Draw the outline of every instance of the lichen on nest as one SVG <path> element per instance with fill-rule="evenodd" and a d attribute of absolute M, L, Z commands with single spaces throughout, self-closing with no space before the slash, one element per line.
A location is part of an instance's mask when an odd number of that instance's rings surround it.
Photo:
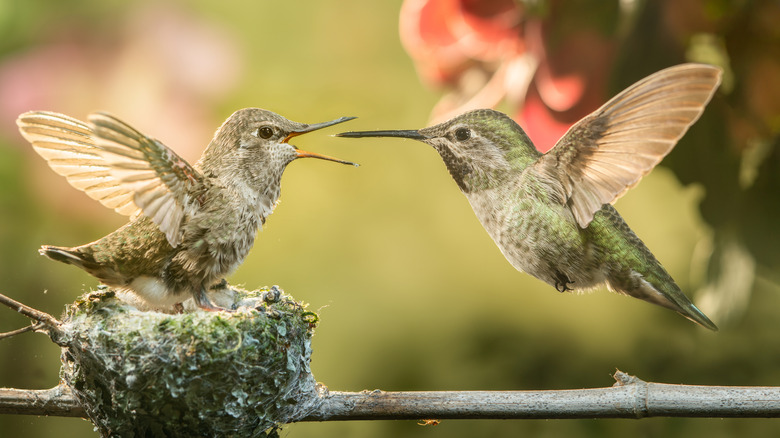
<path fill-rule="evenodd" d="M 276 434 L 279 426 L 303 417 L 319 406 L 318 387 L 310 371 L 311 337 L 319 317 L 277 288 L 248 291 L 230 287 L 229 291 L 234 301 L 236 312 L 207 312 L 199 310 L 177 314 L 142 311 L 116 298 L 114 292 L 105 290 L 86 294 L 67 309 L 63 326 L 62 379 L 70 387 L 102 435 L 127 437 L 228 436 L 254 437 Z"/>

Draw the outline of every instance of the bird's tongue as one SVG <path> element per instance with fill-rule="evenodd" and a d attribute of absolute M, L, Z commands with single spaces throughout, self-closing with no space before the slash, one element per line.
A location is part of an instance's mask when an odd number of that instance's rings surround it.
<path fill-rule="evenodd" d="M 352 162 L 343 160 L 333 157 L 325 155 L 312 152 L 305 151 L 298 149 L 296 152 L 296 158 L 314 158 L 331 161 L 343 164 L 353 165 L 358 168 L 359 164 Z"/>

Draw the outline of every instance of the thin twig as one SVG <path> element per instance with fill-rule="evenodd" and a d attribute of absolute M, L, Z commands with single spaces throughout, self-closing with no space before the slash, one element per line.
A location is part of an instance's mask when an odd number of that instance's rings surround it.
<path fill-rule="evenodd" d="M 49 314 L 35 309 L 4 295 L 0 293 L 0 303 L 30 318 L 40 322 L 52 328 L 56 328 L 62 325 L 60 321 Z"/>
<path fill-rule="evenodd" d="M 679 417 L 727 417 L 760 418 L 780 417 L 780 387 L 749 387 L 676 385 L 646 382 L 618 371 L 615 375 L 617 382 L 613 387 L 572 390 L 526 391 L 443 391 L 397 392 L 372 391 L 354 392 L 333 392 L 323 391 L 321 407 L 298 421 L 394 420 L 445 419 L 541 419 Z M 83 417 L 85 413 L 67 388 L 58 387 L 48 390 L 0 389 L 0 413 L 70 416 Z"/>
<path fill-rule="evenodd" d="M 31 325 L 7 332 L 3 333 L 0 333 L 0 340 L 6 338 L 7 338 L 30 331 L 34 331 L 42 328 L 42 323 L 38 322 Z"/>
<path fill-rule="evenodd" d="M 33 324 L 31 329 L 25 327 L 24 331 L 30 330 L 43 331 L 47 333 L 54 343 L 62 345 L 62 337 L 63 333 L 61 329 L 62 323 L 51 315 L 26 305 L 0 293 L 0 303 L 23 315 L 36 321 L 38 324 Z M 2 335 L 0 338 L 12 336 L 19 333 L 19 329 Z"/>

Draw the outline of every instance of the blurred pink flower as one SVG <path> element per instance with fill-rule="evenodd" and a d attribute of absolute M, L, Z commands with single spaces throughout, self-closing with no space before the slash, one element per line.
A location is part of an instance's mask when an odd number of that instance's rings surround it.
<path fill-rule="evenodd" d="M 505 100 L 514 110 L 515 119 L 519 121 L 540 151 L 548 151 L 571 125 L 603 103 L 607 76 L 614 52 L 612 42 L 587 28 L 572 31 L 556 41 L 554 53 L 550 51 L 546 40 L 555 20 L 555 4 L 545 20 L 528 15 L 520 3 L 512 0 L 405 0 L 400 13 L 400 34 L 403 45 L 414 61 L 419 75 L 425 82 L 448 90 L 432 112 L 433 122 L 439 122 L 471 109 L 497 106 Z"/>
<path fill-rule="evenodd" d="M 46 110 L 60 112 L 83 120 L 89 112 L 100 110 L 109 111 L 142 131 L 163 141 L 193 163 L 211 137 L 216 126 L 209 108 L 236 83 L 241 68 L 237 47 L 225 30 L 170 6 L 149 4 L 133 10 L 122 26 L 89 29 L 88 23 L 68 23 L 64 29 L 45 38 L 43 42 L 3 59 L 0 66 L 0 130 L 3 136 L 34 154 L 18 133 L 14 121 L 20 113 L 32 110 Z M 103 208 L 69 186 L 61 178 L 42 165 L 31 168 L 30 184 L 52 207 L 87 214 L 102 214 Z"/>
<path fill-rule="evenodd" d="M 519 38 L 522 14 L 517 4 L 512 0 L 477 1 L 473 0 L 406 0 L 402 6 L 400 20 L 400 33 L 402 42 L 407 51 L 415 61 L 419 74 L 427 81 L 433 84 L 452 83 L 467 70 L 478 64 L 493 64 L 526 52 L 523 40 Z"/>
<path fill-rule="evenodd" d="M 539 63 L 524 102 L 519 102 L 516 107 L 515 118 L 523 127 L 540 151 L 545 152 L 554 146 L 555 142 L 575 123 L 602 105 L 607 98 L 607 81 L 611 69 L 615 51 L 615 45 L 612 41 L 592 30 L 585 28 L 577 29 L 567 33 L 556 45 L 554 51 L 549 50 L 545 42 L 553 24 L 537 22 L 527 25 L 527 34 Z"/>

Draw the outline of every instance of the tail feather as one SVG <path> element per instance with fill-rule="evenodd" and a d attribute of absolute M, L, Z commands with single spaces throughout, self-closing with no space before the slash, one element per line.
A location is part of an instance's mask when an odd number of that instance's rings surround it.
<path fill-rule="evenodd" d="M 646 278 L 641 280 L 639 288 L 631 291 L 630 295 L 662 306 L 668 308 L 677 312 L 688 319 L 706 328 L 714 331 L 718 330 L 717 326 L 699 309 L 687 298 L 670 277 L 667 281 L 657 282 L 655 285 Z"/>
<path fill-rule="evenodd" d="M 85 265 L 85 261 L 81 256 L 78 251 L 69 248 L 44 245 L 39 249 L 39 253 L 53 260 L 64 263 L 74 265 L 86 270 Z"/>
<path fill-rule="evenodd" d="M 668 273 L 645 245 L 631 230 L 612 206 L 606 205 L 596 217 L 597 222 L 596 227 L 605 226 L 612 230 L 603 234 L 611 236 L 601 243 L 605 248 L 623 248 L 613 252 L 611 259 L 611 271 L 607 275 L 608 286 L 614 291 L 641 299 L 673 310 L 690 320 L 710 330 L 717 331 L 717 326 L 686 297 Z"/>
<path fill-rule="evenodd" d="M 97 278 L 103 283 L 110 286 L 118 286 L 126 284 L 127 280 L 109 264 L 99 264 L 94 258 L 88 247 L 84 250 L 85 247 L 75 247 L 73 248 L 44 245 L 39 249 L 39 253 L 53 260 L 60 262 L 77 266 L 91 275 Z"/>

